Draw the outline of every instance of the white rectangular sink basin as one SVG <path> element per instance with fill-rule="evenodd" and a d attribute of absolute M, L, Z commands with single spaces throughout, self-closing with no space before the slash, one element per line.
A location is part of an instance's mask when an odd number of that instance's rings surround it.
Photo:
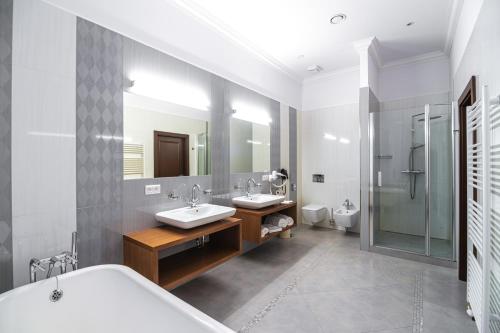
<path fill-rule="evenodd" d="M 240 207 L 254 209 L 258 209 L 281 203 L 285 198 L 284 196 L 265 194 L 256 194 L 248 197 L 244 196 L 236 197 L 232 199 L 233 204 Z"/>
<path fill-rule="evenodd" d="M 235 214 L 236 210 L 235 208 L 209 204 L 200 204 L 193 208 L 187 207 L 166 211 L 160 212 L 155 215 L 156 220 L 163 223 L 176 227 L 184 229 L 189 229 L 220 220 Z"/>

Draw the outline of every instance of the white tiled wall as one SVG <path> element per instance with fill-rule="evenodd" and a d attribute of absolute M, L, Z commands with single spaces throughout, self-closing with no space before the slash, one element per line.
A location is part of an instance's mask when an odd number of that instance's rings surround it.
<path fill-rule="evenodd" d="M 329 210 L 339 208 L 347 197 L 359 208 L 360 188 L 360 163 L 359 130 L 359 119 L 358 104 L 351 104 L 310 111 L 301 112 L 302 120 L 302 158 L 302 204 L 306 205 L 312 203 L 326 205 Z M 312 183 L 312 174 L 324 174 L 325 183 Z M 336 137 L 336 140 L 325 139 L 325 133 Z M 323 221 L 320 226 L 329 226 L 328 221 Z M 348 143 L 341 142 L 340 138 L 347 139 Z M 359 224 L 353 230 L 359 231 Z"/>
<path fill-rule="evenodd" d="M 76 198 L 75 105 L 76 17 L 37 0 L 16 0 L 14 4 L 12 116 L 12 168 L 14 285 L 18 286 L 28 282 L 28 262 L 31 257 L 46 257 L 70 249 L 71 232 L 76 230 Z"/>

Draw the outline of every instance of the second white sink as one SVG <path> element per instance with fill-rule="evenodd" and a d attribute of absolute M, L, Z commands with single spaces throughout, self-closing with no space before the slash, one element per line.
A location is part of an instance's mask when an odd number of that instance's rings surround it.
<path fill-rule="evenodd" d="M 249 196 L 244 196 L 236 197 L 232 199 L 233 204 L 240 207 L 254 209 L 258 209 L 281 203 L 285 198 L 284 196 L 265 194 L 257 194 Z"/>
<path fill-rule="evenodd" d="M 157 221 L 183 229 L 189 229 L 217 221 L 235 214 L 236 210 L 235 208 L 208 204 L 201 204 L 194 207 L 185 207 L 181 208 L 157 213 L 155 217 Z"/>

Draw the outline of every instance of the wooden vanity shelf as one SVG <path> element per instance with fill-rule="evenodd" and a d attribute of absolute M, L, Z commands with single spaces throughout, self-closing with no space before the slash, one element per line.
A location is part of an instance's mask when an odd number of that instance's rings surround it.
<path fill-rule="evenodd" d="M 267 207 L 260 209 L 255 209 L 237 208 L 236 213 L 234 216 L 243 220 L 242 224 L 243 228 L 243 239 L 256 244 L 260 244 L 280 234 L 281 232 L 289 230 L 297 225 L 297 218 L 296 203 L 291 203 L 287 204 L 280 204 Z M 278 212 L 281 214 L 292 217 L 294 221 L 293 225 L 282 229 L 282 231 L 274 233 L 261 237 L 261 226 L 264 222 L 266 216 Z"/>
<path fill-rule="evenodd" d="M 193 279 L 207 271 L 242 253 L 242 219 L 232 217 L 192 229 L 181 229 L 168 226 L 157 227 L 131 233 L 124 236 L 124 264 L 128 266 L 162 287 L 169 290 Z M 203 247 L 193 247 L 165 257 L 160 259 L 160 252 L 195 240 L 204 236 L 209 236 L 209 240 Z"/>

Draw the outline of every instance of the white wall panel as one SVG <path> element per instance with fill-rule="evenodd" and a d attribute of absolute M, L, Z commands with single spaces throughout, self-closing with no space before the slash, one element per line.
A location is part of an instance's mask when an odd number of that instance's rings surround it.
<path fill-rule="evenodd" d="M 359 116 L 357 103 L 348 105 L 326 108 L 302 113 L 302 132 L 301 136 L 302 144 L 302 194 L 303 206 L 312 203 L 326 205 L 329 210 L 339 208 L 347 197 L 359 208 L 360 175 Z M 325 174 L 325 183 L 312 183 L 312 174 Z M 337 140 L 329 140 L 324 137 L 325 133 L 335 136 Z M 329 226 L 328 221 L 324 221 L 321 226 Z M 348 139 L 349 143 L 341 142 L 341 138 Z M 353 230 L 359 231 L 359 223 Z"/>
<path fill-rule="evenodd" d="M 412 97 L 443 93 L 450 91 L 450 63 L 449 58 L 443 55 L 433 58 L 404 64 L 385 67 L 379 71 L 379 94 L 377 95 L 380 101 L 385 101 L 409 98 Z"/>
<path fill-rule="evenodd" d="M 28 264 L 30 258 L 50 256 L 71 248 L 71 232 L 76 230 L 76 192 L 75 99 L 76 17 L 37 0 L 15 0 L 14 5 L 13 51 L 12 135 L 13 256 L 14 266 L 14 285 L 18 286 L 28 282 Z"/>
<path fill-rule="evenodd" d="M 331 73 L 327 73 L 304 81 L 302 89 L 302 111 L 314 110 L 326 107 L 359 103 L 360 72 L 358 68 L 353 68 Z"/>

